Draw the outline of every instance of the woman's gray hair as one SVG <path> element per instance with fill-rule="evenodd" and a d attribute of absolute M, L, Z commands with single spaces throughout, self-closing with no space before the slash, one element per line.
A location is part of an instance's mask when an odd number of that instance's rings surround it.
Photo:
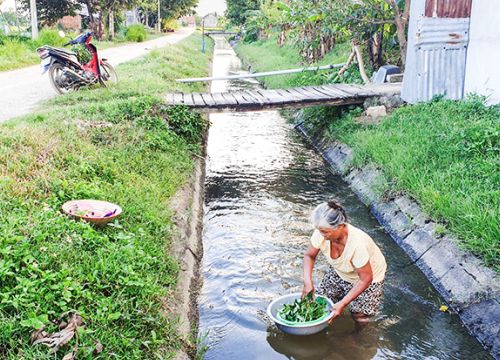
<path fill-rule="evenodd" d="M 347 216 L 344 209 L 341 205 L 334 201 L 330 201 L 328 202 L 322 203 L 315 208 L 312 213 L 310 219 L 311 224 L 316 228 L 322 227 L 331 228 L 335 228 L 339 225 L 347 222 Z"/>

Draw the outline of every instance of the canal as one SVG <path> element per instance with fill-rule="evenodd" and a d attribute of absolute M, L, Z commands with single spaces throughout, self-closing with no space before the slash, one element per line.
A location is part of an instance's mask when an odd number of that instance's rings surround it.
<path fill-rule="evenodd" d="M 205 359 L 381 359 L 491 359 L 479 343 L 469 335 L 456 315 L 438 310 L 444 301 L 401 249 L 391 239 L 341 178 L 332 174 L 320 156 L 301 139 L 287 120 L 274 111 L 244 113 L 217 113 L 210 116 L 211 126 L 208 139 L 207 154 L 203 243 L 204 251 L 201 273 L 203 284 L 199 298 L 199 337 L 206 348 Z M 357 325 L 346 310 L 327 330 L 312 336 L 298 337 L 282 333 L 266 318 L 265 311 L 268 304 L 279 295 L 302 290 L 302 258 L 312 232 L 307 217 L 316 204 L 334 198 L 344 204 L 353 224 L 367 232 L 382 249 L 388 264 L 385 289 L 384 306 L 380 315 L 364 326 Z M 213 76 L 242 73 L 242 64 L 224 38 L 217 38 L 214 57 Z M 236 81 L 213 81 L 211 90 L 215 92 L 255 88 L 259 86 L 254 80 Z M 316 287 L 328 265 L 320 253 L 315 270 Z"/>

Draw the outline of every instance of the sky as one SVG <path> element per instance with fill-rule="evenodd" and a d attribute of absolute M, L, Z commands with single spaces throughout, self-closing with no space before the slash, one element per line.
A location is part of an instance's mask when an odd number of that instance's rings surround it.
<path fill-rule="evenodd" d="M 222 14 L 225 12 L 226 8 L 226 1 L 224 0 L 199 0 L 199 3 L 197 8 L 196 9 L 197 14 L 201 16 L 203 16 L 209 13 L 213 12 L 217 12 L 218 14 Z"/>
<path fill-rule="evenodd" d="M 5 11 L 12 9 L 14 9 L 14 0 L 4 0 L 3 2 L 0 0 L 2 3 L 0 6 L 0 10 Z"/>
<path fill-rule="evenodd" d="M 223 14 L 226 9 L 226 0 L 200 0 L 196 11 L 199 15 L 203 16 L 211 12 L 216 12 L 219 14 Z M 4 0 L 0 7 L 1 10 L 5 11 L 11 8 L 14 8 L 14 0 Z"/>

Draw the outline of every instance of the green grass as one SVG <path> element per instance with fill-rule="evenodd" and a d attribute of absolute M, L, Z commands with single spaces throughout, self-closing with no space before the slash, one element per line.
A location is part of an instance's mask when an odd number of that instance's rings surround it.
<path fill-rule="evenodd" d="M 401 191 L 416 199 L 431 218 L 444 224 L 454 234 L 458 237 L 462 246 L 480 257 L 486 264 L 499 271 L 500 263 L 500 106 L 485 107 L 480 98 L 471 98 L 466 101 L 447 101 L 443 100 L 399 108 L 378 126 L 364 126 L 353 121 L 358 111 L 335 121 L 330 120 L 329 133 L 332 138 L 341 140 L 353 148 L 355 155 L 355 165 L 362 165 L 372 161 L 393 181 L 393 191 Z"/>
<path fill-rule="evenodd" d="M 22 42 L 15 40 L 5 40 L 1 46 L 0 44 L 0 71 L 10 70 L 36 64 L 40 59 L 36 52 L 34 48 Z"/>
<path fill-rule="evenodd" d="M 200 151 L 202 134 L 208 125 L 201 116 L 184 108 L 164 108 L 160 106 L 163 93 L 176 90 L 202 90 L 201 84 L 177 85 L 174 78 L 188 76 L 203 76 L 207 74 L 211 49 L 203 56 L 199 51 L 200 35 L 194 35 L 179 44 L 151 52 L 146 58 L 123 64 L 117 69 L 120 82 L 114 87 L 89 89 L 55 98 L 36 113 L 0 126 L 0 359 L 60 359 L 72 349 L 68 345 L 55 355 L 49 355 L 46 347 L 29 345 L 29 336 L 33 330 L 45 323 L 51 332 L 56 328 L 49 323 L 68 310 L 76 310 L 85 318 L 86 328 L 80 332 L 78 359 L 151 359 L 170 358 L 182 344 L 176 329 L 176 314 L 172 314 L 164 304 L 173 293 L 179 268 L 176 259 L 169 255 L 169 247 L 174 239 L 175 229 L 168 206 L 169 199 L 190 175 L 194 165 L 193 154 Z M 122 216 L 112 224 L 100 229 L 64 216 L 59 209 L 66 200 L 91 197 L 121 204 L 124 211 Z M 94 354 L 95 341 L 102 343 L 105 350 L 100 354 Z"/>
<path fill-rule="evenodd" d="M 246 64 L 250 64 L 255 72 L 290 69 L 309 66 L 335 64 L 344 63 L 348 58 L 350 51 L 350 45 L 345 43 L 339 44 L 317 64 L 309 65 L 304 63 L 299 55 L 297 48 L 290 44 L 286 44 L 282 47 L 278 47 L 276 37 L 271 38 L 251 43 L 239 43 L 236 47 L 236 51 Z M 279 75 L 260 78 L 265 84 L 267 88 L 286 88 L 300 86 L 313 85 L 327 83 L 331 82 L 338 70 L 329 71 L 309 72 L 286 75 Z M 358 82 L 351 78 L 356 76 L 357 71 L 355 66 L 351 67 L 343 80 L 345 82 Z"/>

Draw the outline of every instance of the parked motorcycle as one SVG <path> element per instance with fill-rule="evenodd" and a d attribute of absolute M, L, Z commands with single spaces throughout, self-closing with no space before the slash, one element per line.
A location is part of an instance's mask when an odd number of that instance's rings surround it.
<path fill-rule="evenodd" d="M 76 53 L 65 49 L 52 47 L 47 45 L 42 46 L 36 50 L 41 59 L 42 75 L 48 71 L 48 76 L 53 87 L 58 93 L 63 94 L 72 91 L 77 90 L 81 87 L 93 84 L 99 84 L 105 87 L 107 83 L 116 83 L 118 79 L 116 72 L 112 65 L 107 62 L 107 59 L 99 59 L 97 49 L 95 45 L 91 43 L 92 37 L 92 33 L 89 31 L 69 41 L 63 46 L 72 45 L 81 45 L 90 52 L 90 60 L 85 64 L 80 63 Z M 62 32 L 60 36 L 65 36 Z"/>

